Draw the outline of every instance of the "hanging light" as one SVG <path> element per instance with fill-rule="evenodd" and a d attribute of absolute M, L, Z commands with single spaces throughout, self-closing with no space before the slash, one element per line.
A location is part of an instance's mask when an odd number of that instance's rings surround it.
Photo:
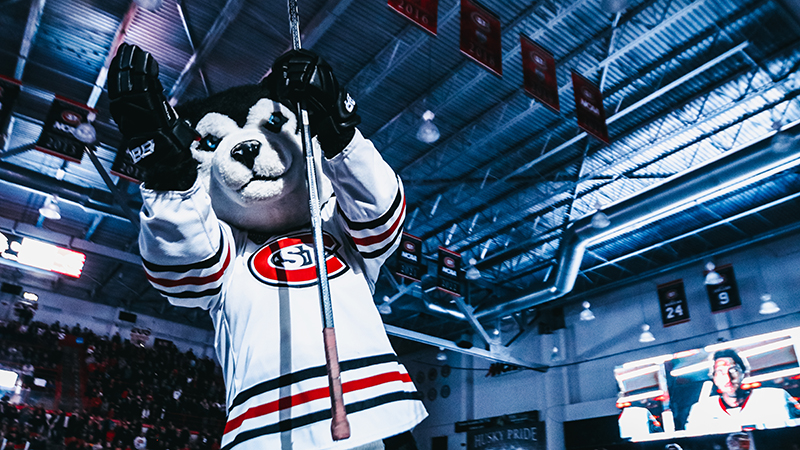
<path fill-rule="evenodd" d="M 96 140 L 96 129 L 89 123 L 82 123 L 74 129 L 73 134 L 79 141 L 85 144 L 93 144 Z"/>
<path fill-rule="evenodd" d="M 655 341 L 655 338 L 653 334 L 649 331 L 651 327 L 647 324 L 643 324 L 641 328 L 642 328 L 642 332 L 639 337 L 639 342 L 642 343 L 647 343 Z"/>
<path fill-rule="evenodd" d="M 477 280 L 481 278 L 481 274 L 479 270 L 474 266 L 478 261 L 474 258 L 470 258 L 469 261 L 470 266 L 466 271 L 465 277 L 469 280 Z"/>
<path fill-rule="evenodd" d="M 607 215 L 601 211 L 602 205 L 599 200 L 595 204 L 596 213 L 591 217 L 591 226 L 596 229 L 603 229 L 608 227 L 611 223 Z"/>
<path fill-rule="evenodd" d="M 785 132 L 782 132 L 783 123 L 780 119 L 773 122 L 772 127 L 777 133 L 772 136 L 771 147 L 772 151 L 778 153 L 782 153 L 787 151 L 791 148 L 795 141 L 795 138 L 790 136 Z"/>
<path fill-rule="evenodd" d="M 447 355 L 444 350 L 445 350 L 444 347 L 439 347 L 439 352 L 437 355 L 436 359 L 439 361 L 447 361 Z"/>
<path fill-rule="evenodd" d="M 706 265 L 707 272 L 704 283 L 707 285 L 718 285 L 724 283 L 724 278 L 715 271 L 715 266 L 712 262 L 708 262 Z"/>
<path fill-rule="evenodd" d="M 138 7 L 152 12 L 155 11 L 161 7 L 163 3 L 163 0 L 134 0 Z"/>
<path fill-rule="evenodd" d="M 780 311 L 780 309 L 776 303 L 772 299 L 770 294 L 765 293 L 760 297 L 762 301 L 759 311 L 759 314 L 766 315 L 772 314 L 776 313 Z"/>
<path fill-rule="evenodd" d="M 554 346 L 551 351 L 551 360 L 557 360 L 559 356 L 559 348 L 556 346 Z"/>
<path fill-rule="evenodd" d="M 456 340 L 456 345 L 461 348 L 466 349 L 472 348 L 473 347 L 473 343 L 472 342 L 471 337 L 468 333 L 464 333 L 464 335 L 463 333 L 457 342 Z"/>
<path fill-rule="evenodd" d="M 378 309 L 381 315 L 389 315 L 392 313 L 392 309 L 390 305 L 391 304 L 391 300 L 388 296 L 384 296 L 383 300 L 384 300 L 382 304 L 378 306 Z"/>
<path fill-rule="evenodd" d="M 615 14 L 623 11 L 627 8 L 629 4 L 628 0 L 602 0 L 601 5 L 604 11 L 608 13 Z"/>
<path fill-rule="evenodd" d="M 590 321 L 595 319 L 594 313 L 589 309 L 591 304 L 587 301 L 583 301 L 582 305 L 584 309 L 581 311 L 580 316 L 580 320 L 583 321 Z"/>
<path fill-rule="evenodd" d="M 44 205 L 39 210 L 40 214 L 46 218 L 53 220 L 57 220 L 61 219 L 60 209 L 58 205 L 56 197 L 48 197 Z"/>
<path fill-rule="evenodd" d="M 417 133 L 417 139 L 425 143 L 432 143 L 439 139 L 440 133 L 437 126 L 432 121 L 435 116 L 433 112 L 428 109 L 422 116 L 423 122 L 420 126 Z"/>

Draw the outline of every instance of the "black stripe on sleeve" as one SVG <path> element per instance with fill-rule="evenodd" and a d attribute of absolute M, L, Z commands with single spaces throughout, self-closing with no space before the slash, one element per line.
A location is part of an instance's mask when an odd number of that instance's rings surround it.
<path fill-rule="evenodd" d="M 355 222 L 350 220 L 346 215 L 337 202 L 337 206 L 349 229 L 355 231 L 377 228 L 387 223 L 402 204 L 402 191 L 398 180 L 398 187 L 395 198 L 389 210 L 376 219 L 366 222 Z"/>
<path fill-rule="evenodd" d="M 326 376 L 327 372 L 326 365 L 312 367 L 278 377 L 255 385 L 240 392 L 234 399 L 229 409 L 229 411 L 253 397 L 272 390 L 312 378 Z M 340 362 L 340 371 L 344 371 L 390 362 L 398 362 L 397 356 L 390 353 Z"/>
<path fill-rule="evenodd" d="M 235 439 L 221 448 L 220 450 L 228 450 L 241 443 L 254 438 L 283 431 L 287 431 L 318 422 L 331 419 L 332 415 L 330 409 L 326 409 L 295 418 L 286 419 L 277 423 L 254 429 L 243 432 L 237 435 Z M 417 392 L 394 392 L 370 399 L 346 405 L 346 410 L 347 414 L 351 414 L 396 401 L 409 400 L 421 400 L 421 394 Z"/>
<path fill-rule="evenodd" d="M 224 231 L 221 229 L 221 233 L 219 249 L 215 255 L 205 260 L 196 263 L 183 265 L 161 265 L 150 262 L 144 259 L 142 259 L 144 267 L 151 272 L 187 272 L 196 269 L 204 269 L 212 267 L 216 264 L 218 264 L 222 258 L 224 246 Z"/>
<path fill-rule="evenodd" d="M 211 289 L 197 292 L 193 291 L 186 291 L 174 293 L 166 292 L 162 290 L 156 290 L 161 294 L 166 297 L 179 298 L 200 298 L 219 294 L 221 290 L 221 285 Z"/>
<path fill-rule="evenodd" d="M 358 252 L 366 259 L 371 259 L 376 258 L 381 256 L 391 249 L 401 236 L 402 232 L 398 232 L 395 236 L 391 241 L 387 242 L 387 244 L 380 248 L 371 252 Z"/>

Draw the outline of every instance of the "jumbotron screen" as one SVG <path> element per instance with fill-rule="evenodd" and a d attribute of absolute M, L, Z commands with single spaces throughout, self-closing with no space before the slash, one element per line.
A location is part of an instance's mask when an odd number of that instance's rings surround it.
<path fill-rule="evenodd" d="M 664 439 L 793 427 L 800 425 L 800 365 L 797 351 L 800 334 L 799 327 L 740 339 L 714 343 L 701 348 L 626 363 L 615 368 L 614 374 L 620 391 L 616 406 L 622 410 L 619 419 L 620 436 L 634 442 L 651 441 Z"/>

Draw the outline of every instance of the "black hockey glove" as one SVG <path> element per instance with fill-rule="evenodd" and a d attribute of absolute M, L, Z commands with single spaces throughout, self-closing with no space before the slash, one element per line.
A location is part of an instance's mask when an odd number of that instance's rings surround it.
<path fill-rule="evenodd" d="M 277 58 L 268 77 L 262 81 L 278 100 L 293 109 L 298 102 L 303 102 L 308 111 L 312 137 L 316 135 L 327 159 L 332 158 L 341 152 L 351 141 L 355 133 L 355 128 L 361 121 L 355 100 L 339 85 L 329 65 L 320 57 L 311 51 L 303 49 L 290 51 Z"/>
<path fill-rule="evenodd" d="M 158 77 L 158 65 L 152 55 L 136 46 L 123 43 L 110 64 L 108 79 L 108 93 L 110 101 L 110 112 L 126 141 L 127 151 L 135 165 L 142 170 L 145 187 L 156 190 L 186 190 L 192 186 L 197 177 L 197 162 L 191 157 L 190 144 L 200 136 L 187 122 L 180 119 L 164 95 L 162 85 Z"/>

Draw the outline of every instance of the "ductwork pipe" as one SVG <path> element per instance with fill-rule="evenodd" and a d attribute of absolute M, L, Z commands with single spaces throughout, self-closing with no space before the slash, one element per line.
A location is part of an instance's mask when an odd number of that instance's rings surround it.
<path fill-rule="evenodd" d="M 557 255 L 558 269 L 552 280 L 537 291 L 503 303 L 478 309 L 474 315 L 481 320 L 489 320 L 546 303 L 565 295 L 573 289 L 586 248 L 591 245 L 649 223 L 746 185 L 752 184 L 772 175 L 794 167 L 800 164 L 800 125 L 798 120 L 781 132 L 783 141 L 792 143 L 784 151 L 776 151 L 772 145 L 774 131 L 759 141 L 746 147 L 729 151 L 689 172 L 672 178 L 633 197 L 603 209 L 611 223 L 607 228 L 599 229 L 591 227 L 591 215 L 582 218 L 567 227 L 563 234 Z"/>
<path fill-rule="evenodd" d="M 92 188 L 80 186 L 63 181 L 59 181 L 41 173 L 5 162 L 0 161 L 0 181 L 24 187 L 30 190 L 42 193 L 42 195 L 56 195 L 60 198 L 92 209 L 103 214 L 123 220 L 128 221 L 119 205 L 114 205 L 98 201 L 93 197 L 111 196 L 103 191 Z"/>

